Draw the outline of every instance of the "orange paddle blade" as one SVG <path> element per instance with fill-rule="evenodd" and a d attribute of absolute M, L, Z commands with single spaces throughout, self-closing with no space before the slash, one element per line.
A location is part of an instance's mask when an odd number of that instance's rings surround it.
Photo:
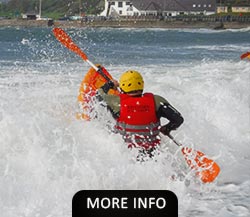
<path fill-rule="evenodd" d="M 195 151 L 190 148 L 186 147 L 182 147 L 182 152 L 184 155 L 188 165 L 193 169 L 197 171 L 195 175 L 199 176 L 202 182 L 207 183 L 213 182 L 218 175 L 220 171 L 220 168 L 217 163 L 213 161 L 213 160 L 206 157 L 203 153 L 199 151 Z"/>
<path fill-rule="evenodd" d="M 59 41 L 66 47 L 77 54 L 83 59 L 86 61 L 88 59 L 85 53 L 81 51 L 81 49 L 74 43 L 70 37 L 71 36 L 68 36 L 66 32 L 60 28 L 57 28 L 57 27 L 53 29 L 53 32 L 58 41 Z"/>
<path fill-rule="evenodd" d="M 243 59 L 247 57 L 248 58 L 250 58 L 250 52 L 245 52 L 247 53 L 242 54 L 240 58 Z"/>

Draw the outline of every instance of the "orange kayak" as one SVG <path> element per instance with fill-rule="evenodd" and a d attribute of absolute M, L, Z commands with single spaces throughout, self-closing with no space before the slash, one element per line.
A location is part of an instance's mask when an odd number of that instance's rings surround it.
<path fill-rule="evenodd" d="M 95 96 L 97 92 L 98 89 L 104 85 L 107 81 L 105 78 L 92 67 L 91 67 L 84 77 L 80 85 L 79 92 L 77 99 L 78 103 L 80 107 L 80 112 L 78 112 L 76 116 L 77 118 L 78 119 L 91 120 L 92 116 L 91 115 L 94 111 L 94 106 Z M 103 67 L 101 67 L 102 71 L 109 79 L 113 79 L 109 72 Z M 116 90 L 111 89 L 108 93 L 109 94 L 110 94 L 116 95 L 120 93 Z M 95 66 L 100 67 L 98 64 Z"/>

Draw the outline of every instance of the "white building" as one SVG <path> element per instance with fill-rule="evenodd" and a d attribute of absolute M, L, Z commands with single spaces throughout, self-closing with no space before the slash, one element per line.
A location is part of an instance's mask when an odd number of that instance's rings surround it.
<path fill-rule="evenodd" d="M 99 15 L 104 16 L 131 16 L 152 15 L 175 16 L 179 15 L 190 14 L 201 14 L 208 15 L 216 13 L 216 0 L 105 0 L 105 7 L 104 11 Z"/>
<path fill-rule="evenodd" d="M 134 16 L 135 14 L 140 15 L 140 11 L 134 7 L 131 1 L 115 0 L 105 0 L 105 7 L 104 11 L 99 15 L 104 16 Z"/>

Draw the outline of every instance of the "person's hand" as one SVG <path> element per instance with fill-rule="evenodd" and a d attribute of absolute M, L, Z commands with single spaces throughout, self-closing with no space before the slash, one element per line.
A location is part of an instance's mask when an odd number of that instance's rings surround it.
<path fill-rule="evenodd" d="M 167 125 L 163 126 L 160 128 L 160 132 L 165 135 L 170 135 L 171 130 L 167 128 L 169 127 L 165 126 Z"/>
<path fill-rule="evenodd" d="M 116 90 L 119 85 L 118 81 L 114 80 L 116 79 L 111 79 L 113 80 L 110 80 L 107 82 L 101 87 L 103 91 L 107 94 L 110 89 L 112 89 Z"/>
<path fill-rule="evenodd" d="M 117 80 L 113 79 L 110 81 L 112 81 L 114 85 L 113 88 L 113 89 L 117 89 L 119 86 L 119 82 Z"/>
<path fill-rule="evenodd" d="M 110 79 L 107 83 L 107 84 L 110 89 L 117 89 L 118 86 L 119 88 L 119 84 L 117 80 L 113 79 L 111 81 Z"/>

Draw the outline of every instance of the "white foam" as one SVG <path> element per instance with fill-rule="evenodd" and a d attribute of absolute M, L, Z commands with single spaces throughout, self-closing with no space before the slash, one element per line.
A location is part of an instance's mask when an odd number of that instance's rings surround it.
<path fill-rule="evenodd" d="M 76 100 L 81 79 L 89 68 L 84 62 L 52 62 L 64 53 L 55 51 L 46 55 L 54 54 L 53 58 L 42 62 L 37 61 L 25 62 L 19 61 L 1 62 L 0 73 L 0 142 L 1 146 L 0 157 L 0 207 L 5 217 L 30 216 L 71 216 L 71 199 L 76 192 L 83 189 L 166 189 L 171 190 L 177 194 L 179 201 L 179 216 L 218 216 L 222 217 L 233 216 L 249 216 L 249 184 L 250 175 L 248 171 L 250 157 L 249 86 L 249 62 L 236 60 L 218 61 L 207 60 L 187 62 L 158 64 L 141 63 L 136 65 L 111 64 L 106 67 L 116 78 L 129 68 L 141 71 L 145 79 L 145 91 L 151 91 L 167 98 L 171 104 L 181 112 L 185 120 L 184 124 L 172 135 L 186 146 L 191 146 L 203 152 L 216 161 L 221 166 L 221 172 L 218 178 L 214 183 L 207 185 L 200 184 L 187 169 L 183 157 L 177 147 L 166 138 L 163 138 L 163 153 L 157 158 L 157 162 L 153 161 L 141 164 L 135 162 L 136 153 L 127 149 L 119 135 L 110 134 L 105 123 L 112 117 L 102 110 L 97 121 L 85 122 L 75 120 Z M 34 47 L 31 52 L 41 55 Z"/>

